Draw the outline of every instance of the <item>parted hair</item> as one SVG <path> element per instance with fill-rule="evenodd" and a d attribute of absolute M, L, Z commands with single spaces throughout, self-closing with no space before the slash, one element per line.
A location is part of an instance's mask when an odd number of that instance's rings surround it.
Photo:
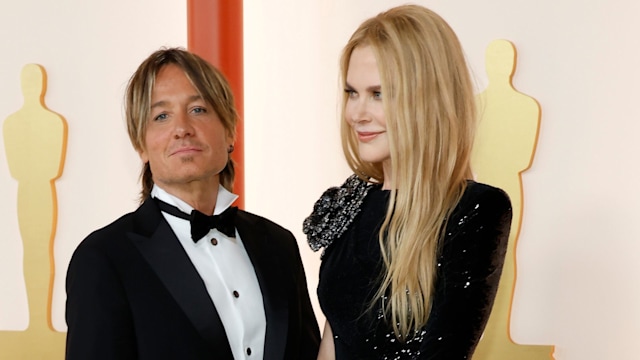
<path fill-rule="evenodd" d="M 390 179 L 384 179 L 381 163 L 368 163 L 359 158 L 357 138 L 346 120 L 344 111 L 348 94 L 344 95 L 342 107 L 341 135 L 343 148 L 347 162 L 353 171 L 366 181 L 390 184 L 391 193 L 386 216 L 379 233 L 384 268 L 381 285 L 370 306 L 383 296 L 388 296 L 384 309 L 385 318 L 392 325 L 397 338 L 405 342 L 425 325 L 429 316 L 436 275 L 438 250 L 446 220 L 460 199 L 466 187 L 466 180 L 471 178 L 470 159 L 475 127 L 476 112 L 473 86 L 462 48 L 457 36 L 445 20 L 429 9 L 415 5 L 404 5 L 389 10 L 367 20 L 358 27 L 343 50 L 340 62 L 342 80 L 345 85 L 350 57 L 356 47 L 370 47 L 376 59 L 380 78 L 387 135 L 390 149 Z"/>
<path fill-rule="evenodd" d="M 129 138 L 136 151 L 144 150 L 144 141 L 151 108 L 151 97 L 157 75 L 164 66 L 171 64 L 180 67 L 203 99 L 213 108 L 229 135 L 235 137 L 238 116 L 230 86 L 223 74 L 217 69 L 201 57 L 182 48 L 164 48 L 154 52 L 146 59 L 142 63 L 129 80 L 125 95 L 125 113 Z M 149 163 L 145 163 L 142 168 L 141 175 L 142 190 L 140 200 L 144 201 L 149 195 L 154 183 Z M 229 155 L 228 162 L 220 174 L 220 184 L 230 191 L 233 191 L 234 171 L 234 163 Z"/>

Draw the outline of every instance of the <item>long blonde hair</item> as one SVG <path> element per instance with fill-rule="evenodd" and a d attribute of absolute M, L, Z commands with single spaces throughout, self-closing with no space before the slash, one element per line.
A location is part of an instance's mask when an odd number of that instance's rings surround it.
<path fill-rule="evenodd" d="M 348 163 L 354 172 L 367 181 L 391 184 L 391 191 L 386 217 L 380 230 L 379 237 L 385 269 L 380 287 L 371 306 L 381 297 L 388 296 L 383 310 L 398 339 L 406 340 L 426 324 L 429 315 L 436 274 L 438 251 L 446 220 L 464 192 L 466 180 L 471 178 L 470 157 L 475 126 L 475 107 L 473 87 L 462 49 L 457 36 L 445 21 L 435 13 L 421 6 L 405 5 L 383 12 L 360 25 L 344 48 L 341 59 L 341 77 L 346 81 L 350 57 L 355 48 L 369 46 L 374 53 L 380 74 L 387 134 L 389 141 L 391 169 L 390 179 L 384 179 L 381 163 L 366 163 L 359 158 L 357 140 L 345 117 L 346 93 L 343 99 L 341 130 L 343 149 Z"/>

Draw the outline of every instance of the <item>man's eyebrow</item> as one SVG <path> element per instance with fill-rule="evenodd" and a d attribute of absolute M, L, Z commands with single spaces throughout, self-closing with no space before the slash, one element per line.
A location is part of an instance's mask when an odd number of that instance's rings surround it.
<path fill-rule="evenodd" d="M 191 102 L 199 100 L 203 100 L 203 97 L 201 95 L 197 94 L 195 95 L 193 95 L 188 98 L 188 101 Z"/>
<path fill-rule="evenodd" d="M 161 101 L 163 100 L 156 102 L 152 104 L 151 104 L 150 108 L 153 109 L 157 107 L 161 107 L 165 105 L 166 105 L 166 101 Z"/>
<path fill-rule="evenodd" d="M 153 109 L 157 107 L 161 107 L 167 105 L 168 102 L 164 100 L 161 100 L 151 104 L 150 108 Z M 201 95 L 195 94 L 197 95 L 192 95 L 188 97 L 188 102 L 190 103 L 199 100 L 203 99 Z"/>

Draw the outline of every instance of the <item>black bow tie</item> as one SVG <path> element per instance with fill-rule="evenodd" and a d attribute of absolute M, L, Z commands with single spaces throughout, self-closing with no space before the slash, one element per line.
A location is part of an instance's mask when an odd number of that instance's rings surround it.
<path fill-rule="evenodd" d="M 228 237 L 235 237 L 235 218 L 238 208 L 236 207 L 228 207 L 225 211 L 218 215 L 206 215 L 195 209 L 189 214 L 183 212 L 179 209 L 156 198 L 154 198 L 162 211 L 180 218 L 190 221 L 191 229 L 191 234 L 192 240 L 196 243 L 212 229 L 216 229 L 224 234 Z"/>

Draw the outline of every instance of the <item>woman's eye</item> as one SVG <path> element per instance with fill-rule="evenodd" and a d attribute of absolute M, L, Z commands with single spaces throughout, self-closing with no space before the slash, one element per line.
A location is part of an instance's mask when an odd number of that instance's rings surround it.
<path fill-rule="evenodd" d="M 374 99 L 379 100 L 383 99 L 382 98 L 382 93 L 379 91 L 374 91 L 373 94 Z"/>
<path fill-rule="evenodd" d="M 350 89 L 346 89 L 344 90 L 346 94 L 347 94 L 349 98 L 355 98 L 357 96 L 357 92 L 354 90 Z"/>

